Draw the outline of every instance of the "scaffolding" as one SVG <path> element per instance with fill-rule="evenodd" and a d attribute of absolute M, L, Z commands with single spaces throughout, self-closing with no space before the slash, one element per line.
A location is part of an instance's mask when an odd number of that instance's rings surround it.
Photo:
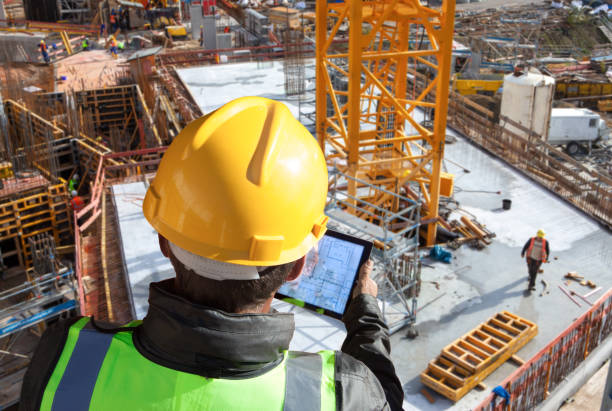
<path fill-rule="evenodd" d="M 331 219 L 329 225 L 374 243 L 373 256 L 378 262 L 374 278 L 379 286 L 379 298 L 383 301 L 382 310 L 384 319 L 392 334 L 407 325 L 411 326 L 416 322 L 417 299 L 420 288 L 420 263 L 418 251 L 418 235 L 420 224 L 420 202 L 388 191 L 381 185 L 371 184 L 365 181 L 351 176 L 334 168 L 330 172 L 330 183 L 326 213 Z M 393 211 L 387 208 L 382 208 L 368 201 L 367 198 L 374 198 L 380 195 L 388 195 L 399 204 L 398 211 Z M 359 192 L 355 197 L 346 191 L 346 186 L 352 182 L 360 185 Z"/>
<path fill-rule="evenodd" d="M 43 274 L 33 269 L 27 271 L 27 281 L 0 291 L 0 405 L 3 409 L 12 405 L 19 401 L 21 381 L 35 349 L 47 323 L 62 317 L 72 316 L 78 305 L 74 272 L 70 267 L 60 265 L 54 255 L 54 248 L 39 242 L 39 237 L 35 246 L 38 251 L 39 262 L 47 260 L 38 267 L 48 267 L 52 270 Z"/>

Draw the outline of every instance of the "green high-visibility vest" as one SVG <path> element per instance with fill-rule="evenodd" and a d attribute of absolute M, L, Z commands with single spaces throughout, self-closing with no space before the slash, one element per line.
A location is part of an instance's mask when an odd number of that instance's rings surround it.
<path fill-rule="evenodd" d="M 84 317 L 71 326 L 62 352 L 45 388 L 41 404 L 41 410 L 185 410 L 335 410 L 336 404 L 334 372 L 334 351 L 324 351 L 314 354 L 284 351 L 282 362 L 263 374 L 252 378 L 209 378 L 168 368 L 150 361 L 138 352 L 132 340 L 132 330 L 109 333 L 100 332 L 91 326 L 89 317 Z M 139 321 L 127 325 L 138 325 Z"/>

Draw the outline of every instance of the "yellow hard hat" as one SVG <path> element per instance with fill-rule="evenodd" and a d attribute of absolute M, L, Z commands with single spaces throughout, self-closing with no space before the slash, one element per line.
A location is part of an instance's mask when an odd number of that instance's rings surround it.
<path fill-rule="evenodd" d="M 328 218 L 324 214 L 327 191 L 328 177 L 324 156 L 315 139 L 294 117 L 284 104 L 261 97 L 245 97 L 234 100 L 206 116 L 192 122 L 185 127 L 168 148 L 160 163 L 158 171 L 146 194 L 143 205 L 144 215 L 152 226 L 172 243 L 194 254 L 218 261 L 246 265 L 268 266 L 292 262 L 304 256 L 325 233 Z"/>
<path fill-rule="evenodd" d="M 540 229 L 540 230 L 537 231 L 537 236 L 542 238 L 546 236 L 545 235 L 544 231 Z"/>

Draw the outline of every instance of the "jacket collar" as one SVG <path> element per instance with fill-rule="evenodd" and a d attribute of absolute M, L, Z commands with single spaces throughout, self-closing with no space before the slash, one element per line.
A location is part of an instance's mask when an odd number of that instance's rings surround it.
<path fill-rule="evenodd" d="M 283 350 L 287 350 L 295 328 L 293 314 L 276 312 L 268 314 L 232 314 L 193 303 L 175 294 L 173 290 L 173 279 L 150 284 L 149 309 L 137 333 L 141 350 L 147 351 L 144 356 L 164 359 L 166 363 L 180 365 L 176 368 L 201 368 L 205 374 L 219 374 L 205 370 L 217 369 L 224 376 L 231 370 L 237 372 L 255 370 L 280 361 Z"/>

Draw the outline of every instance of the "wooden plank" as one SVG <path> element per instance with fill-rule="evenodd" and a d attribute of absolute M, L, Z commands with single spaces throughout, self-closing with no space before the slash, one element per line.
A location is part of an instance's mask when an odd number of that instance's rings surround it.
<path fill-rule="evenodd" d="M 457 340 L 453 344 L 463 343 L 464 350 L 445 347 L 437 359 L 429 363 L 427 368 L 421 375 L 421 380 L 423 384 L 453 401 L 457 401 L 475 387 L 481 385 L 483 380 L 504 362 L 511 358 L 521 348 L 536 335 L 538 330 L 536 325 L 506 312 L 503 312 L 494 316 L 478 327 Z M 476 372 L 466 369 L 461 371 L 471 373 L 462 378 L 456 375 L 452 366 L 457 364 L 452 357 L 456 357 L 461 353 L 461 359 L 469 355 L 474 355 L 473 350 L 468 349 L 467 343 L 475 347 L 481 347 L 483 355 L 490 354 L 482 361 L 482 365 Z M 488 325 L 493 320 L 510 328 L 513 328 L 507 322 L 516 322 L 527 325 L 523 332 L 518 333 L 513 337 L 509 337 L 502 332 Z M 503 339 L 510 338 L 501 348 L 490 353 L 491 348 L 484 349 L 488 340 L 494 338 L 488 335 L 498 335 Z M 495 318 L 498 317 L 508 321 L 502 322 Z M 486 335 L 485 340 L 481 340 Z"/>
<path fill-rule="evenodd" d="M 512 340 L 512 336 L 511 336 L 485 324 L 485 325 L 482 326 L 482 329 L 491 335 L 497 337 L 502 340 L 503 340 L 505 344 Z"/>
<path fill-rule="evenodd" d="M 513 327 L 494 318 L 492 318 L 488 323 L 493 324 L 498 327 L 503 329 L 509 333 L 513 336 L 515 336 L 521 333 L 521 330 L 517 329 Z"/>
<path fill-rule="evenodd" d="M 432 405 L 436 401 L 435 399 L 429 392 L 427 388 L 423 387 L 420 391 Z"/>
<path fill-rule="evenodd" d="M 450 381 L 462 387 L 465 383 L 464 379 L 453 374 L 447 370 L 444 369 L 435 364 L 435 360 L 429 363 L 429 371 L 430 375 L 433 374 L 438 377 L 443 378 L 448 381 Z"/>

